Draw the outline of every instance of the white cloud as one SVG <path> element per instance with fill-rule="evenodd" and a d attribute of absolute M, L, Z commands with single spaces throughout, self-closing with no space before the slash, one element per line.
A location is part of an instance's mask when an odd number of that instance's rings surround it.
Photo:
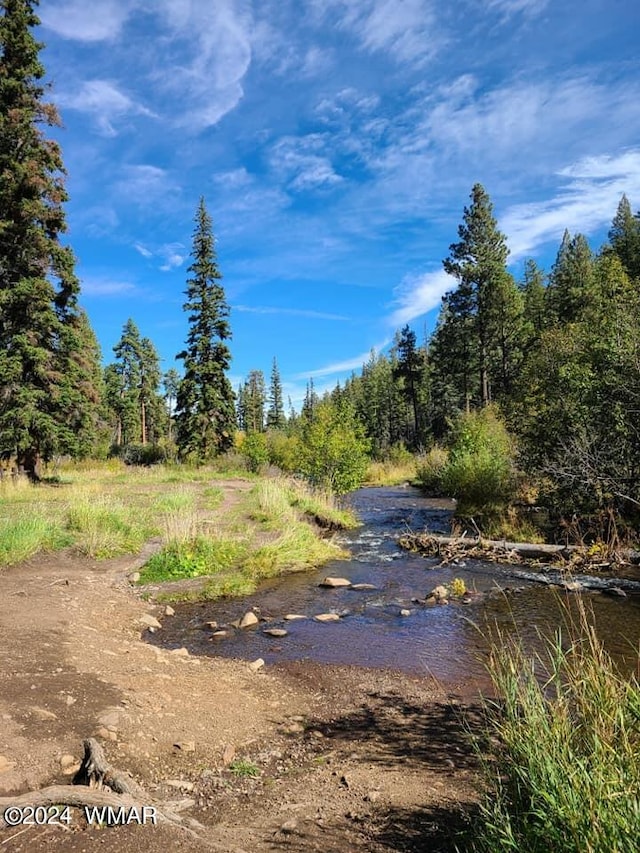
<path fill-rule="evenodd" d="M 359 369 L 368 361 L 371 355 L 371 349 L 355 357 L 330 364 L 320 368 L 298 374 L 296 378 L 303 379 L 307 377 L 312 378 L 350 372 L 350 371 Z M 379 353 L 382 350 L 390 343 L 390 339 L 387 339 L 372 348 Z"/>
<path fill-rule="evenodd" d="M 439 27 L 436 12 L 437 6 L 429 0 L 315 0 L 316 11 L 337 22 L 338 27 L 350 31 L 361 43 L 365 50 L 372 52 L 385 52 L 400 61 L 421 65 L 433 57 L 445 45 L 445 39 Z"/>
<path fill-rule="evenodd" d="M 299 316 L 313 319 L 317 319 L 337 321 L 347 321 L 349 318 L 343 315 L 304 309 L 286 308 L 271 306 L 258 306 L 232 305 L 233 310 L 243 313 L 265 314 Z"/>
<path fill-rule="evenodd" d="M 159 0 L 157 8 L 170 28 L 169 41 L 162 57 L 162 65 L 156 68 L 155 77 L 164 89 L 178 99 L 178 123 L 198 130 L 214 125 L 237 105 L 244 94 L 242 81 L 251 63 L 251 32 L 252 26 L 251 7 L 248 0 L 218 0 L 208 3 L 185 0 Z"/>
<path fill-rule="evenodd" d="M 531 16 L 538 15 L 548 4 L 549 0 L 482 0 L 483 5 L 487 5 L 491 9 L 495 9 L 503 14 L 503 18 L 507 19 L 520 13 Z"/>
<path fill-rule="evenodd" d="M 130 282 L 106 277 L 85 278 L 82 282 L 82 292 L 86 295 L 94 297 L 101 297 L 120 296 L 124 294 L 130 294 L 136 290 L 135 286 Z"/>
<path fill-rule="evenodd" d="M 57 99 L 62 106 L 94 115 L 100 130 L 105 136 L 116 136 L 116 131 L 113 124 L 115 120 L 129 114 L 135 114 L 153 117 L 154 113 L 148 109 L 136 103 L 127 95 L 118 89 L 113 82 L 105 80 L 93 80 L 85 82 L 76 93 L 62 93 Z"/>
<path fill-rule="evenodd" d="M 418 276 L 407 277 L 398 288 L 399 297 L 397 301 L 398 306 L 388 319 L 390 325 L 397 328 L 411 322 L 414 319 L 427 313 L 440 305 L 442 297 L 456 286 L 455 280 L 441 269 Z"/>
<path fill-rule="evenodd" d="M 135 4 L 134 0 L 62 0 L 48 0 L 41 8 L 38 13 L 43 25 L 64 38 L 88 42 L 96 42 L 115 38 L 119 35 Z"/>
<path fill-rule="evenodd" d="M 122 177 L 115 183 L 114 187 L 116 194 L 126 199 L 128 203 L 145 207 L 163 205 L 171 201 L 175 196 L 178 188 L 166 170 L 149 164 L 124 166 L 122 170 Z"/>
<path fill-rule="evenodd" d="M 559 175 L 570 179 L 569 183 L 562 187 L 556 196 L 544 201 L 512 206 L 500 220 L 500 226 L 507 236 L 513 259 L 524 257 L 540 245 L 550 241 L 559 242 L 565 229 L 587 234 L 611 223 L 622 194 L 626 193 L 633 198 L 640 198 L 640 150 L 631 150 L 616 156 L 587 157 L 561 170 Z"/>
<path fill-rule="evenodd" d="M 330 187 L 343 181 L 342 176 L 335 172 L 329 158 L 324 154 L 328 139 L 324 134 L 310 134 L 300 137 L 284 137 L 273 146 L 270 157 L 270 163 L 275 172 L 280 175 L 290 188 L 295 191 L 304 191 Z"/>
<path fill-rule="evenodd" d="M 153 252 L 148 249 L 142 244 L 137 242 L 134 245 L 135 250 L 146 259 L 151 259 L 153 256 Z"/>

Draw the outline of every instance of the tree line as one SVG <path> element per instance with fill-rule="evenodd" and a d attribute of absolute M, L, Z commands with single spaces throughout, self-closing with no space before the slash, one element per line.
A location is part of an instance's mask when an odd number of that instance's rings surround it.
<path fill-rule="evenodd" d="M 38 25 L 34 0 L 4 0 L 0 28 L 0 452 L 36 479 L 41 462 L 58 456 L 121 455 L 130 462 L 148 462 L 168 456 L 202 462 L 239 445 L 254 468 L 267 461 L 343 491 L 357 485 L 365 456 L 381 459 L 398 452 L 426 453 L 460 436 L 460 418 L 487 411 L 512 437 L 518 466 L 561 506 L 573 505 L 585 511 L 609 509 L 628 515 L 640 507 L 640 215 L 634 214 L 626 196 L 621 199 L 606 244 L 594 253 L 584 235 L 565 233 L 554 264 L 548 272 L 527 260 L 521 281 L 508 272 L 508 243 L 497 225 L 488 193 L 477 183 L 443 266 L 455 284 L 444 297 L 434 334 L 420 341 L 408 325 L 398 332 L 389 353 L 373 353 L 361 370 L 320 400 L 310 380 L 300 413 L 284 405 L 282 383 L 275 357 L 268 382 L 261 371 L 253 370 L 234 394 L 228 379 L 231 331 L 211 220 L 203 198 L 197 206 L 184 306 L 188 328 L 184 349 L 176 357 L 184 369 L 161 372 L 157 349 L 129 318 L 109 364 L 103 371 L 98 343 L 80 303 L 73 251 L 64 244 L 65 173 L 60 148 L 44 131 L 60 122 L 55 106 L 45 101 L 44 70 L 32 30 Z"/>

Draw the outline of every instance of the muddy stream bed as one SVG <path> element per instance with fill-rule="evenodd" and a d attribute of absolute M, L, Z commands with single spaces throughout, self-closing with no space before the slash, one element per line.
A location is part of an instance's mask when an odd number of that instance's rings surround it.
<path fill-rule="evenodd" d="M 192 654 L 222 656 L 251 660 L 262 658 L 268 665 L 303 660 L 326 663 L 391 669 L 434 676 L 440 683 L 473 689 L 485 684 L 486 627 L 498 625 L 505 633 L 518 632 L 528 646 L 538 646 L 540 635 L 551 636 L 563 619 L 562 603 L 574 611 L 578 597 L 584 599 L 609 652 L 627 669 L 635 664 L 640 640 L 640 574 L 636 568 L 617 580 L 579 577 L 589 583 L 624 587 L 626 598 L 595 590 L 572 594 L 538 582 L 532 570 L 471 560 L 441 567 L 438 561 L 402 551 L 395 540 L 407 529 L 449 534 L 452 503 L 423 497 L 417 489 L 407 487 L 365 488 L 350 495 L 348 501 L 364 525 L 337 538 L 353 554 L 349 561 L 335 561 L 316 571 L 282 577 L 263 584 L 252 596 L 220 602 L 176 605 L 176 617 L 164 620 L 163 629 L 151 640 L 168 648 L 187 647 Z M 419 602 L 437 585 L 448 583 L 461 577 L 469 590 L 486 593 L 470 603 L 425 606 Z M 261 619 L 259 626 L 246 630 L 229 629 L 227 637 L 215 638 L 207 622 L 228 626 L 253 607 Z M 326 576 L 343 577 L 355 584 L 371 584 L 375 589 L 322 589 L 318 584 Z M 340 614 L 340 621 L 321 623 L 311 617 L 324 613 Z M 277 639 L 264 633 L 267 628 L 286 629 L 287 636 Z M 284 620 L 289 613 L 308 617 L 294 621 Z M 544 580 L 560 579 L 545 573 Z"/>

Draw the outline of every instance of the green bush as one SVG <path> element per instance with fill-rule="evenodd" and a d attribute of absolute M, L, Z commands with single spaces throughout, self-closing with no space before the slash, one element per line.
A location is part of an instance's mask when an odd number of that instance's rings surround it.
<path fill-rule="evenodd" d="M 272 430 L 267 432 L 266 437 L 268 449 L 269 462 L 285 473 L 294 473 L 298 471 L 298 467 L 300 456 L 300 442 L 297 436 L 292 436 L 288 435 L 282 431 Z"/>
<path fill-rule="evenodd" d="M 420 456 L 417 466 L 416 478 L 418 485 L 426 491 L 433 495 L 439 495 L 443 493 L 443 486 L 442 482 L 443 474 L 448 462 L 449 456 L 448 452 L 444 449 L 438 446 L 434 446 L 428 453 Z"/>
<path fill-rule="evenodd" d="M 241 450 L 242 455 L 246 458 L 248 468 L 251 472 L 256 473 L 269 462 L 269 453 L 267 443 L 267 439 L 264 433 L 256 432 L 251 432 L 246 435 L 242 443 Z"/>
<path fill-rule="evenodd" d="M 513 496 L 515 487 L 512 440 L 504 425 L 490 407 L 479 411 L 461 415 L 453 428 L 448 460 L 442 471 L 440 480 L 443 492 L 459 500 L 458 512 L 462 514 L 489 513 L 503 509 Z"/>
<path fill-rule="evenodd" d="M 367 470 L 370 445 L 352 410 L 346 406 L 338 407 L 326 400 L 317 405 L 312 419 L 304 426 L 300 450 L 299 465 L 300 471 L 313 486 L 328 489 L 334 493 L 340 495 L 357 488 L 363 483 Z"/>
<path fill-rule="evenodd" d="M 484 762 L 488 786 L 473 848 L 480 853 L 511 851 L 525 853 L 625 853 L 637 849 L 640 810 L 640 686 L 635 675 L 628 680 L 622 677 L 604 650 L 581 607 L 577 626 L 572 626 L 569 648 L 560 634 L 546 641 L 545 651 L 536 657 L 526 654 L 521 643 L 500 635 L 494 640 L 489 669 L 499 700 L 487 705 L 490 738 L 496 745 L 494 760 Z"/>

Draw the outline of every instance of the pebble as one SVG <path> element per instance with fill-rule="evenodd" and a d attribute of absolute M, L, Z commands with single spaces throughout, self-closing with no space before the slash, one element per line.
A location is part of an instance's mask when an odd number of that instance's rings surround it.
<path fill-rule="evenodd" d="M 161 624 L 156 617 L 150 614 L 143 614 L 138 620 L 139 623 L 144 625 L 150 628 L 160 629 L 162 627 Z"/>
<path fill-rule="evenodd" d="M 288 635 L 288 631 L 284 630 L 286 629 L 275 628 L 264 629 L 263 633 L 270 636 L 280 638 L 284 637 Z"/>
<path fill-rule="evenodd" d="M 336 622 L 340 620 L 340 616 L 334 613 L 325 613 L 323 614 L 319 614 L 314 616 L 314 620 L 320 622 Z"/>
<path fill-rule="evenodd" d="M 175 616 L 175 611 L 171 606 L 167 605 L 165 608 L 164 613 L 165 616 L 170 617 Z"/>
<path fill-rule="evenodd" d="M 253 611 L 246 612 L 238 623 L 238 627 L 242 629 L 248 628 L 258 624 L 259 620 Z"/>
<path fill-rule="evenodd" d="M 248 667 L 251 672 L 257 672 L 265 666 L 265 661 L 261 658 L 249 663 Z"/>
<path fill-rule="evenodd" d="M 287 614 L 284 618 L 285 620 L 290 621 L 303 620 L 309 618 L 305 615 L 297 614 Z"/>

